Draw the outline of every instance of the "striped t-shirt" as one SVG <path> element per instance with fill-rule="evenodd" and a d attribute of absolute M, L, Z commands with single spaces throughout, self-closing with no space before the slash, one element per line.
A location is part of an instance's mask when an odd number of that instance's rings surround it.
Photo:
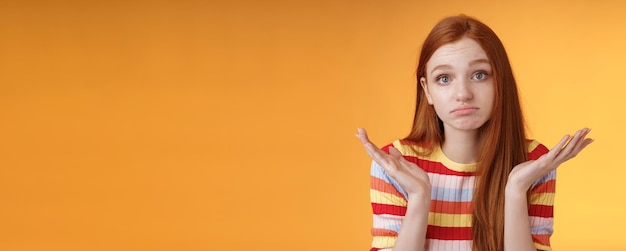
<path fill-rule="evenodd" d="M 426 250 L 471 250 L 472 236 L 471 222 L 472 218 L 472 200 L 475 178 L 476 165 L 456 163 L 446 157 L 440 148 L 435 148 L 430 156 L 418 156 L 409 146 L 409 142 L 398 140 L 382 148 L 386 153 L 391 145 L 398 149 L 406 159 L 416 164 L 424 170 L 429 176 L 432 188 L 430 209 L 426 237 Z M 384 250 L 390 250 L 394 247 L 407 206 L 407 193 L 377 164 L 373 161 L 371 169 L 371 186 L 370 193 L 373 212 L 373 227 L 371 231 L 373 238 L 371 251 Z M 529 212 L 532 236 L 535 246 L 539 250 L 551 250 L 549 239 L 553 231 L 553 207 L 556 170 L 536 181 L 531 187 Z M 548 152 L 547 148 L 536 141 L 529 141 L 528 158 L 534 160 Z"/>

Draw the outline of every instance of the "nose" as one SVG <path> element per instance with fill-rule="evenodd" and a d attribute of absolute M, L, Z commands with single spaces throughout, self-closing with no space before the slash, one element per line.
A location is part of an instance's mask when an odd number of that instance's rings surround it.
<path fill-rule="evenodd" d="M 469 81 L 459 81 L 455 86 L 455 99 L 458 101 L 467 101 L 472 99 L 473 98 L 473 94 L 470 85 Z"/>

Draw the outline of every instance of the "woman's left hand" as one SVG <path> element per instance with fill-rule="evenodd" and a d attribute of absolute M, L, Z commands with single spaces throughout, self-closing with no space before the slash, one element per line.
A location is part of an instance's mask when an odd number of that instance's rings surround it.
<path fill-rule="evenodd" d="M 519 189 L 522 191 L 527 191 L 534 182 L 557 168 L 561 164 L 568 160 L 573 158 L 594 140 L 592 138 L 585 138 L 591 129 L 584 128 L 579 130 L 572 136 L 568 135 L 564 136 L 558 144 L 547 153 L 536 160 L 532 160 L 521 163 L 514 167 L 509 175 L 507 186 L 508 187 L 512 185 Z"/>

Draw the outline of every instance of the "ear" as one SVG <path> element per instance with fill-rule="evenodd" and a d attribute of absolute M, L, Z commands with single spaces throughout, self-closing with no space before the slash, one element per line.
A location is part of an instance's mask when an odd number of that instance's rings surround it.
<path fill-rule="evenodd" d="M 425 77 L 421 77 L 419 81 L 422 88 L 423 88 L 424 92 L 425 95 L 429 104 L 431 105 L 433 104 L 432 99 L 429 93 L 428 84 L 427 85 Z"/>

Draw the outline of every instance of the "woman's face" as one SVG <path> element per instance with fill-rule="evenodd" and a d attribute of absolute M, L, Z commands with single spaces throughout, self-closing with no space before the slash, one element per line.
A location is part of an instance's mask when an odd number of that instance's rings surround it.
<path fill-rule="evenodd" d="M 426 77 L 420 78 L 420 83 L 424 89 L 429 104 L 433 105 L 438 116 L 443 121 L 445 130 L 477 130 L 490 118 L 493 106 L 495 93 L 492 67 L 485 52 L 475 40 L 468 38 L 463 38 L 457 41 L 443 45 L 435 51 L 426 65 Z"/>

